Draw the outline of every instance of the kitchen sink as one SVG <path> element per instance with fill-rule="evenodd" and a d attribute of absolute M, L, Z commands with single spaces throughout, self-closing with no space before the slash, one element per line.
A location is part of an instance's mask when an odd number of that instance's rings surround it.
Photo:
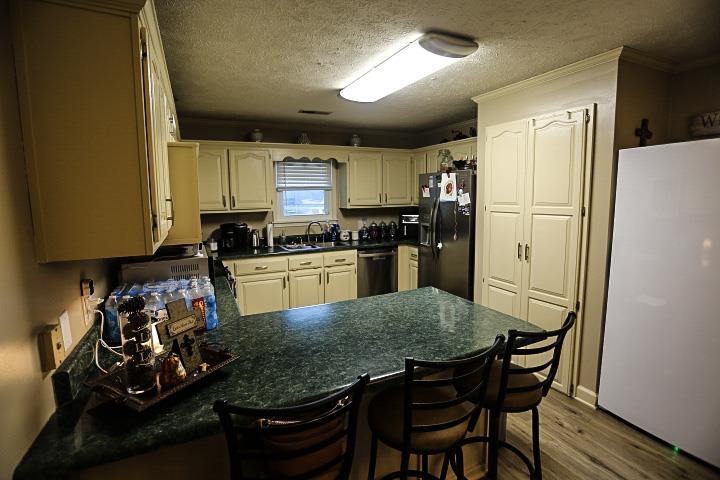
<path fill-rule="evenodd" d="M 320 243 L 308 244 L 298 244 L 282 245 L 278 247 L 281 249 L 287 251 L 293 251 L 312 250 L 322 248 L 326 248 L 340 246 L 346 246 L 350 244 L 347 242 L 318 242 Z"/>
<path fill-rule="evenodd" d="M 321 248 L 317 245 L 313 244 L 293 244 L 289 245 L 284 245 L 280 246 L 280 249 L 287 251 L 309 250 L 314 249 Z"/>

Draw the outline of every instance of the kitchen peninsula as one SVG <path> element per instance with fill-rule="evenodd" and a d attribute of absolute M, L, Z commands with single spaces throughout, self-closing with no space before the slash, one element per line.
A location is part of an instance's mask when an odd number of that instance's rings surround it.
<path fill-rule="evenodd" d="M 509 329 L 540 330 L 530 324 L 431 287 L 335 303 L 241 317 L 227 282 L 219 276 L 216 288 L 220 328 L 199 337 L 202 342 L 224 346 L 240 358 L 199 384 L 139 415 L 118 405 L 100 415 L 87 411 L 95 396 L 86 391 L 68 405 L 58 408 L 13 473 L 16 480 L 35 478 L 65 478 L 80 470 L 221 433 L 221 427 L 211 406 L 216 399 L 224 399 L 242 405 L 264 407 L 294 404 L 332 391 L 351 382 L 360 374 L 368 372 L 373 382 L 401 377 L 405 356 L 435 360 L 463 357 L 491 344 L 498 333 L 506 334 Z"/>

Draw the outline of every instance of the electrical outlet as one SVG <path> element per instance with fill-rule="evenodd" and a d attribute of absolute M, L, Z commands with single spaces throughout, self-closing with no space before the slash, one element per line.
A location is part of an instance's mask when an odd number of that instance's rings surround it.
<path fill-rule="evenodd" d="M 92 279 L 81 279 L 81 300 L 82 306 L 81 306 L 83 315 L 84 323 L 86 327 L 91 325 L 95 317 L 93 310 L 96 307 L 90 303 L 90 299 L 94 291 L 94 283 Z"/>

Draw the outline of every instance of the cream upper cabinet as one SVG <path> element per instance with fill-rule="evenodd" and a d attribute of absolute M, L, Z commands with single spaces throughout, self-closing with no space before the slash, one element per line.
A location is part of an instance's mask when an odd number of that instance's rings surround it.
<path fill-rule="evenodd" d="M 269 150 L 230 149 L 228 154 L 230 195 L 230 210 L 269 210 L 272 206 L 272 167 Z"/>
<path fill-rule="evenodd" d="M 41 262 L 149 255 L 161 244 L 171 227 L 173 213 L 166 153 L 168 111 L 174 116 L 174 107 L 152 2 L 147 2 L 142 11 L 133 11 L 126 4 L 117 8 L 95 6 L 90 2 L 74 5 L 63 2 L 11 1 L 16 72 L 36 257 Z"/>
<path fill-rule="evenodd" d="M 484 305 L 526 320 L 547 330 L 559 329 L 569 310 L 576 309 L 580 257 L 581 219 L 586 158 L 587 127 L 588 111 L 583 108 L 533 119 L 494 126 L 486 128 L 484 240 L 482 300 Z M 568 336 L 554 387 L 568 393 L 570 389 L 572 338 Z"/>
<path fill-rule="evenodd" d="M 403 152 L 395 151 L 371 151 L 369 152 L 350 152 L 347 163 L 339 163 L 339 207 L 344 208 L 358 208 L 411 205 L 412 201 L 412 173 L 413 167 L 412 154 L 408 151 Z"/>
<path fill-rule="evenodd" d="M 200 144 L 199 169 L 200 207 L 201 213 L 211 213 L 235 211 L 269 211 L 272 207 L 274 190 L 273 186 L 271 156 L 270 150 L 251 148 L 226 148 Z"/>
<path fill-rule="evenodd" d="M 410 190 L 411 198 L 410 204 L 414 205 L 418 205 L 420 192 L 419 191 L 419 175 L 427 172 L 427 151 L 417 151 L 412 154 L 412 162 L 411 191 Z"/>
<path fill-rule="evenodd" d="M 204 212 L 223 211 L 229 210 L 229 176 L 227 158 L 227 150 L 222 148 L 213 148 L 201 146 L 200 148 L 198 161 L 199 169 L 198 175 L 199 179 L 199 202 L 200 210 Z"/>
<path fill-rule="evenodd" d="M 362 153 L 351 153 L 348 158 L 346 179 L 347 191 L 341 193 L 342 196 L 341 201 L 348 206 L 380 206 L 382 203 L 382 156 L 380 152 L 364 152 Z M 347 202 L 343 201 L 347 198 Z"/>
<path fill-rule="evenodd" d="M 171 142 L 168 147 L 169 174 L 171 187 L 174 193 L 172 205 L 173 225 L 163 245 L 176 245 L 198 243 L 202 241 L 202 237 L 199 206 L 198 171 L 198 144 L 190 142 Z"/>
<path fill-rule="evenodd" d="M 412 173 L 413 169 L 412 164 L 412 155 L 408 153 L 383 152 L 382 157 L 383 173 L 382 177 L 383 185 L 383 203 L 388 206 L 393 205 L 409 205 L 412 201 Z"/>
<path fill-rule="evenodd" d="M 427 152 L 427 171 L 432 172 L 439 171 L 440 167 L 439 155 L 439 151 L 443 149 L 449 149 L 454 161 L 477 153 L 477 138 L 474 137 L 466 139 L 460 140 L 435 145 L 422 149 Z"/>

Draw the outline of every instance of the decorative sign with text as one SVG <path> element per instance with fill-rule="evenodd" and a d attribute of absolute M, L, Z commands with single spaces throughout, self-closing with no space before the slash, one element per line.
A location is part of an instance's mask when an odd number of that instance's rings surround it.
<path fill-rule="evenodd" d="M 691 119 L 690 134 L 693 137 L 716 135 L 720 135 L 720 111 L 716 111 L 714 112 L 710 112 L 697 115 Z"/>

